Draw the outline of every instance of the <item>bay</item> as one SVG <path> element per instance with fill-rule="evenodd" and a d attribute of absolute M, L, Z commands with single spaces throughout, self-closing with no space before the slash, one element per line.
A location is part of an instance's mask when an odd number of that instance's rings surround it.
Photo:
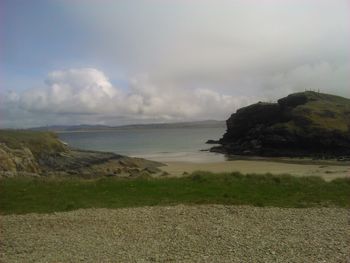
<path fill-rule="evenodd" d="M 131 128 L 108 131 L 90 131 L 68 132 L 57 133 L 61 140 L 67 143 L 72 147 L 89 150 L 106 151 L 134 157 L 146 158 L 152 160 L 167 162 L 168 161 L 205 162 L 213 162 L 224 161 L 225 157 L 221 154 L 201 150 L 208 149 L 213 146 L 204 143 L 210 139 L 220 139 L 226 130 L 222 127 L 196 128 L 190 128 L 139 128 L 135 129 Z"/>

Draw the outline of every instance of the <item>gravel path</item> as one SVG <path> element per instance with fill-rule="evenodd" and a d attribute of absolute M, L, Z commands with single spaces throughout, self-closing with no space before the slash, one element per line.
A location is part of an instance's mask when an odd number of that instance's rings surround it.
<path fill-rule="evenodd" d="M 349 210 L 336 208 L 286 209 L 213 205 L 191 206 L 178 205 L 171 207 L 152 207 L 117 209 L 90 209 L 48 214 L 9 215 L 0 217 L 0 262 L 142 262 L 328 262 L 350 262 L 350 239 Z"/>

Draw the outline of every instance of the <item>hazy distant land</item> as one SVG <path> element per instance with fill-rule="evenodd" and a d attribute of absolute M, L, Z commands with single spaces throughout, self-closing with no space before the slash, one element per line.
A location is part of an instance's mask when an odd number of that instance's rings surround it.
<path fill-rule="evenodd" d="M 210 120 L 206 120 L 204 121 L 185 122 L 163 123 L 139 124 L 124 125 L 118 126 L 96 125 L 80 124 L 82 125 L 63 125 L 43 126 L 39 127 L 29 128 L 29 130 L 48 131 L 60 132 L 89 131 L 110 131 L 114 130 L 135 129 L 147 129 L 145 128 L 153 129 L 157 129 L 180 128 L 199 128 L 222 127 L 226 127 L 226 121 Z"/>

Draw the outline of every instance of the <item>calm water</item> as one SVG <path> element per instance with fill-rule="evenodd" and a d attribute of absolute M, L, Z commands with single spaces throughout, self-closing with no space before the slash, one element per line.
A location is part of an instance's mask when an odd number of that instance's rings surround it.
<path fill-rule="evenodd" d="M 108 151 L 130 156 L 147 158 L 152 160 L 165 161 L 217 162 L 225 160 L 223 155 L 214 153 L 199 151 L 210 148 L 211 145 L 204 144 L 209 139 L 217 139 L 221 137 L 225 131 L 225 128 L 186 128 L 158 129 L 144 128 L 142 129 L 130 129 L 111 131 L 85 132 L 71 132 L 59 133 L 60 139 L 68 143 L 70 146 L 83 149 L 103 151 Z"/>

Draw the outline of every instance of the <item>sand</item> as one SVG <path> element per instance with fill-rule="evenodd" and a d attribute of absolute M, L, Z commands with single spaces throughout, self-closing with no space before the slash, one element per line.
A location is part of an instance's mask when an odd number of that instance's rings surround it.
<path fill-rule="evenodd" d="M 320 176 L 328 181 L 342 177 L 350 177 L 350 164 L 333 161 L 334 162 L 305 161 L 277 160 L 270 159 L 272 160 L 237 160 L 217 162 L 198 163 L 192 162 L 165 162 L 166 166 L 160 168 L 171 175 L 169 176 L 183 176 L 185 172 L 190 173 L 194 171 L 208 171 L 216 173 L 225 172 L 232 172 L 237 171 L 243 173 L 258 173 L 287 174 L 298 176 Z"/>

